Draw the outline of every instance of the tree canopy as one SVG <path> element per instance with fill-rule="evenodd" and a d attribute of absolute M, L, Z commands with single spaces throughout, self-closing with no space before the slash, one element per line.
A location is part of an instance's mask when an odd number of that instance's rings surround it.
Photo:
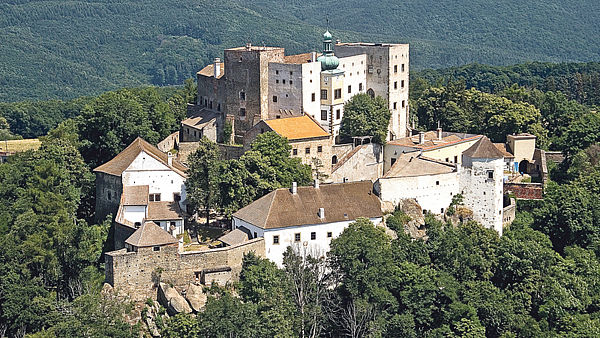
<path fill-rule="evenodd" d="M 390 122 L 391 114 L 388 108 L 387 102 L 380 96 L 373 98 L 367 94 L 357 94 L 344 104 L 344 114 L 342 118 L 342 126 L 340 130 L 340 136 L 348 140 L 352 137 L 359 136 L 373 136 L 373 141 L 381 144 L 385 143 Z"/>

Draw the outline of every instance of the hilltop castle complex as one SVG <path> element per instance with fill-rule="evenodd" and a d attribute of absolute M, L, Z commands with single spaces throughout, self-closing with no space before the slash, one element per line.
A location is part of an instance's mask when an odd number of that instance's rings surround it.
<path fill-rule="evenodd" d="M 446 131 L 414 131 L 408 125 L 409 46 L 405 44 L 335 43 L 335 54 L 331 34 L 327 31 L 323 37 L 323 51 L 285 56 L 283 48 L 247 46 L 224 50 L 224 61 L 219 58 L 198 72 L 198 96 L 196 104 L 189 107 L 188 118 L 182 121 L 180 130 L 154 146 L 138 138 L 121 153 L 96 169 L 96 214 L 101 218 L 112 213 L 115 222 L 114 243 L 116 250 L 106 254 L 106 278 L 109 283 L 140 299 L 153 296 L 156 273 L 160 272 L 176 289 L 185 290 L 194 284 L 227 283 L 239 274 L 244 253 L 254 252 L 281 265 L 283 253 L 289 245 L 325 254 L 331 241 L 340 235 L 349 224 L 359 218 L 367 218 L 377 225 L 386 223 L 385 214 L 406 203 L 413 205 L 413 216 L 422 218 L 426 212 L 448 220 L 461 207 L 461 219 L 472 219 L 502 235 L 504 225 L 511 224 L 515 214 L 515 199 L 505 197 L 506 179 L 511 173 L 533 169 L 545 173 L 545 152 L 535 148 L 535 136 L 527 134 L 507 135 L 507 144 L 494 144 L 486 136 Z M 239 158 L 257 137 L 264 132 L 273 132 L 289 140 L 291 156 L 313 166 L 315 179 L 312 186 L 279 188 L 243 207 L 233 214 L 230 231 L 202 249 L 184 242 L 184 232 L 188 230 L 186 157 L 195 150 L 203 137 L 218 143 L 224 158 Z M 340 144 L 340 131 L 345 102 L 358 93 L 384 97 L 391 113 L 386 144 L 371 143 L 369 136 L 354 138 L 352 143 Z M 171 149 L 178 149 L 177 156 L 170 155 Z"/>

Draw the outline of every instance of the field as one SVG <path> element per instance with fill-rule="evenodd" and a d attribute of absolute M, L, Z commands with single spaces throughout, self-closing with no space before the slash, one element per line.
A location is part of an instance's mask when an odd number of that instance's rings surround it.
<path fill-rule="evenodd" d="M 40 140 L 36 138 L 37 139 L 10 140 L 6 141 L 0 141 L 0 151 L 22 152 L 29 150 L 37 150 L 41 144 Z"/>

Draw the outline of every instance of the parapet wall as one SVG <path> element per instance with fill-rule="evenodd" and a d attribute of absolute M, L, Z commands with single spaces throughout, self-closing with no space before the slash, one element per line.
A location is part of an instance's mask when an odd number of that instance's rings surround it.
<path fill-rule="evenodd" d="M 142 301 L 148 298 L 156 298 L 156 284 L 159 276 L 160 281 L 171 284 L 177 288 L 184 288 L 191 283 L 199 282 L 212 270 L 224 268 L 231 268 L 230 281 L 238 279 L 241 271 L 243 255 L 252 252 L 261 257 L 265 256 L 264 238 L 257 238 L 244 243 L 229 247 L 193 252 L 179 252 L 177 245 L 160 247 L 160 251 L 156 251 L 152 248 L 140 248 L 136 251 L 128 252 L 124 249 L 106 253 L 105 266 L 106 282 L 110 284 L 118 291 L 127 294 L 135 301 Z"/>

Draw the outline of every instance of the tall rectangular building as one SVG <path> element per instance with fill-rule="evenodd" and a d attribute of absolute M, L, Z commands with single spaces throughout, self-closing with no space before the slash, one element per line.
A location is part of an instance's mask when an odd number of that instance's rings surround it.
<path fill-rule="evenodd" d="M 362 54 L 366 55 L 366 92 L 373 96 L 381 96 L 387 100 L 392 114 L 390 125 L 388 139 L 394 139 L 408 136 L 409 110 L 408 104 L 409 82 L 409 44 L 403 44 L 371 43 L 337 43 L 335 47 L 335 53 L 341 59 L 348 57 Z"/>

